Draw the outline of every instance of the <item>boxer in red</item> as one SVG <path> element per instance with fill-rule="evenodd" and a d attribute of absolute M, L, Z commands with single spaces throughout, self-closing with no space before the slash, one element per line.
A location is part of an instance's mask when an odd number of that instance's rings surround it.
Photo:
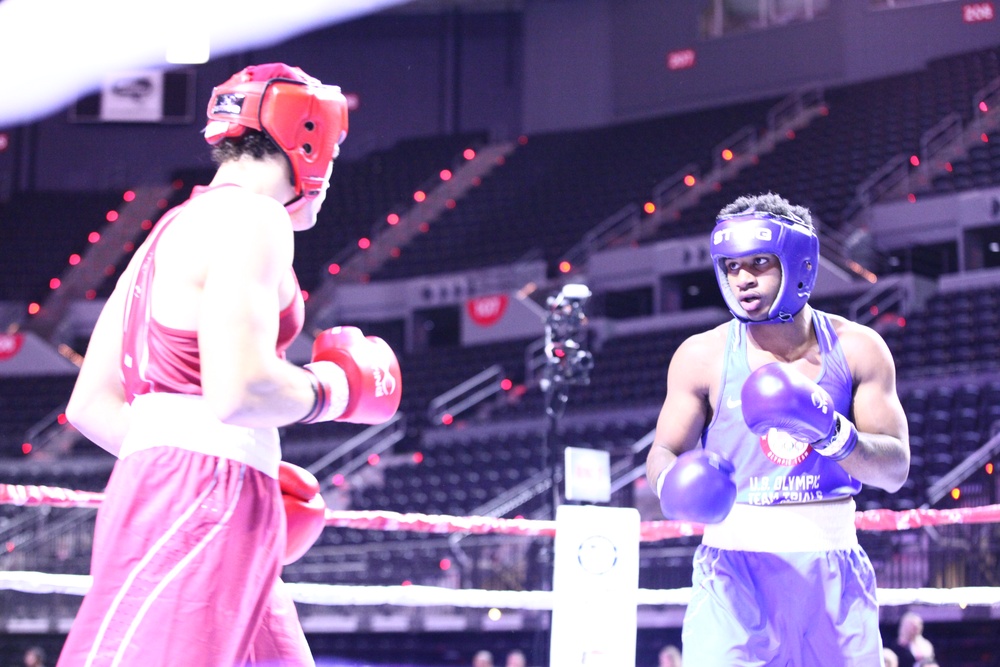
<path fill-rule="evenodd" d="M 323 84 L 293 66 L 271 64 L 248 67 L 212 91 L 205 134 L 219 168 L 209 186 L 196 188 L 188 201 L 164 215 L 131 261 L 99 317 L 67 409 L 68 419 L 88 438 L 119 457 L 98 514 L 92 560 L 93 587 L 85 597 L 58 662 L 61 667 L 129 665 L 160 666 L 313 665 L 294 607 L 278 579 L 282 565 L 301 555 L 322 530 L 323 509 L 314 477 L 282 462 L 277 428 L 294 422 L 345 421 L 380 424 L 398 409 L 401 387 L 398 361 L 387 343 L 346 327 L 324 332 L 314 344 L 314 361 L 301 368 L 286 361 L 284 352 L 302 329 L 304 304 L 292 267 L 294 232 L 312 228 L 325 197 L 333 164 L 348 128 L 346 100 L 337 87 Z"/>

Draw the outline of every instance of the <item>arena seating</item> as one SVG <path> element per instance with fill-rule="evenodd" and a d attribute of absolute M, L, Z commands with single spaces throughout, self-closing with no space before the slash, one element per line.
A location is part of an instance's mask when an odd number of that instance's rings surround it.
<path fill-rule="evenodd" d="M 345 252 L 357 249 L 357 241 L 363 237 L 370 237 L 379 226 L 388 224 L 385 217 L 390 213 L 403 211 L 412 204 L 414 190 L 437 183 L 440 170 L 452 168 L 462 161 L 462 152 L 467 148 L 476 149 L 487 141 L 482 132 L 413 138 L 401 141 L 389 148 L 371 152 L 356 160 L 340 159 L 336 160 L 325 204 L 313 229 L 300 234 L 296 248 L 295 268 L 302 288 L 311 292 L 327 272 L 329 262 Z M 214 172 L 210 168 L 183 172 L 176 175 L 186 184 L 177 201 L 183 201 L 195 184 L 208 184 Z M 109 292 L 114 282 L 106 282 L 102 291 Z"/>
<path fill-rule="evenodd" d="M 439 182 L 439 172 L 444 169 L 453 169 L 463 161 L 462 154 L 466 148 L 476 149 L 488 140 L 481 132 L 455 135 L 433 136 L 402 141 L 387 150 L 372 152 L 359 160 L 336 162 L 327 199 L 315 228 L 303 234 L 296 248 L 296 266 L 302 288 L 312 290 L 326 271 L 328 263 L 345 250 L 356 250 L 359 238 L 372 236 L 374 230 L 387 225 L 386 216 L 391 212 L 400 213 L 414 204 L 413 195 L 418 188 L 426 189 Z"/>
<path fill-rule="evenodd" d="M 895 155 L 919 153 L 921 135 L 949 113 L 958 113 L 966 120 L 972 115 L 972 95 L 1000 74 L 1000 50 L 993 49 L 963 54 L 930 63 L 924 71 L 826 90 L 824 95 L 830 114 L 796 133 L 794 140 L 781 144 L 773 153 L 763 156 L 757 166 L 747 170 L 682 215 L 677 224 L 664 227 L 655 239 L 669 238 L 709 229 L 721 208 L 742 194 L 772 191 L 809 207 L 821 223 L 836 229 L 849 222 L 843 218 L 854 198 L 857 186 Z M 955 164 L 956 173 L 969 173 L 971 178 L 963 180 L 957 175 L 950 179 L 952 190 L 988 186 L 993 164 L 992 158 L 982 158 L 983 149 L 979 149 L 974 160 Z M 990 176 L 971 177 L 973 170 Z M 942 176 L 941 183 L 950 180 Z"/>
<path fill-rule="evenodd" d="M 531 254 L 546 258 L 553 266 L 585 233 L 627 204 L 647 202 L 655 185 L 691 162 L 710 168 L 712 147 L 747 124 L 761 125 L 775 100 L 710 110 L 604 128 L 529 136 L 501 169 L 495 172 L 455 208 L 433 223 L 430 231 L 403 249 L 401 257 L 376 274 L 377 279 L 401 278 L 511 263 Z"/>
<path fill-rule="evenodd" d="M 106 222 L 106 215 L 121 203 L 122 192 L 71 193 L 67 192 L 39 192 L 28 194 L 18 194 L 0 208 L 0 218 L 4 223 L 0 228 L 0 276 L 0 300 L 25 302 L 32 301 L 41 302 L 50 291 L 50 279 L 60 277 L 67 268 L 70 255 L 84 253 L 88 245 L 88 234 L 99 231 Z"/>
<path fill-rule="evenodd" d="M 762 127 L 768 110 L 778 101 L 773 99 L 600 128 L 532 136 L 494 173 L 377 274 L 376 279 L 400 278 L 504 264 L 535 254 L 554 263 L 589 230 L 625 205 L 647 202 L 655 185 L 690 162 L 707 171 L 715 144 L 747 125 Z M 963 54 L 936 61 L 920 72 L 825 90 L 829 115 L 816 121 L 694 207 L 684 212 L 677 223 L 666 225 L 651 240 L 691 234 L 709 228 L 716 212 L 741 193 L 771 190 L 810 206 L 823 223 L 838 228 L 858 184 L 895 154 L 918 150 L 920 135 L 949 112 L 971 115 L 973 93 L 1000 74 L 997 49 Z M 481 146 L 488 138 L 481 133 L 412 139 L 356 160 L 338 162 L 320 222 L 297 247 L 296 267 L 305 290 L 314 289 L 332 259 L 355 248 L 359 238 L 370 235 L 389 213 L 409 207 L 415 189 L 431 185 L 441 169 L 455 167 L 464 148 Z M 120 202 L 121 192 L 78 193 L 42 193 L 19 195 L 3 207 L 5 249 L 0 268 L 15 279 L 4 281 L 0 298 L 38 300 L 45 296 L 50 278 L 60 275 L 69 254 L 85 249 L 89 232 L 98 231 L 106 213 Z M 955 160 L 953 172 L 934 179 L 942 191 L 984 186 L 996 181 L 997 149 L 994 142 L 974 149 L 968 160 Z M 176 175 L 185 185 L 179 196 L 209 179 L 212 172 L 196 168 Z M 114 284 L 113 275 L 97 291 L 104 297 Z M 40 237 L 38 228 L 53 232 Z"/>
<path fill-rule="evenodd" d="M 0 394 L 0 459 L 11 457 L 23 457 L 22 446 L 25 442 L 25 436 L 32 427 L 65 403 L 75 381 L 75 376 L 33 376 L 10 378 L 3 378 Z"/>
<path fill-rule="evenodd" d="M 437 136 L 409 139 L 385 150 L 373 152 L 358 160 L 337 162 L 328 198 L 331 203 L 324 208 L 318 226 L 303 237 L 297 248 L 296 266 L 303 289 L 312 290 L 331 259 L 345 248 L 355 247 L 359 238 L 370 235 L 374 224 L 384 220 L 387 213 L 410 205 L 414 189 L 435 178 L 441 169 L 453 167 L 460 160 L 463 149 L 482 145 L 486 141 L 481 132 L 452 136 Z M 88 246 L 88 235 L 106 225 L 106 214 L 121 205 L 122 191 L 97 192 L 52 192 L 18 193 L 7 203 L 0 205 L 0 247 L 5 248 L 0 258 L 0 300 L 41 302 L 49 292 L 49 279 L 61 276 L 72 253 L 82 254 Z M 209 183 L 213 172 L 206 169 L 191 169 L 178 172 L 175 177 L 183 184 L 169 204 L 182 202 L 194 185 Z M 124 264 L 124 260 L 115 273 L 95 288 L 97 297 L 104 298 L 109 294 Z"/>
<path fill-rule="evenodd" d="M 920 192 L 929 191 L 936 194 L 995 186 L 1000 183 L 1000 144 L 994 140 L 972 148 L 967 158 L 953 161 L 949 172 L 935 176 L 929 188 Z"/>

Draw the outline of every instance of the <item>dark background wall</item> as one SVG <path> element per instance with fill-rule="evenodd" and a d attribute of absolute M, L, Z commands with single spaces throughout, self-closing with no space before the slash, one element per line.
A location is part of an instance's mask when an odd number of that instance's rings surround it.
<path fill-rule="evenodd" d="M 699 36 L 700 17 L 709 2 L 694 0 L 664 2 L 657 0 L 553 0 L 528 4 L 525 11 L 525 130 L 563 129 L 573 123 L 598 125 L 636 117 L 665 114 L 784 94 L 800 86 L 851 83 L 916 69 L 933 59 L 996 44 L 1000 36 L 996 22 L 964 24 L 961 2 L 945 2 L 889 11 L 872 9 L 870 0 L 843 0 L 831 3 L 827 14 L 812 21 L 711 39 Z M 671 71 L 665 66 L 668 52 L 691 48 L 697 54 L 694 68 Z"/>

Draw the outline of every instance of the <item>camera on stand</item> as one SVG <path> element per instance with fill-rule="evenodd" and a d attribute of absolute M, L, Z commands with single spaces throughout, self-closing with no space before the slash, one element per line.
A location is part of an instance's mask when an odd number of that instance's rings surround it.
<path fill-rule="evenodd" d="M 566 284 L 557 295 L 548 298 L 547 303 L 549 312 L 546 322 L 545 351 L 547 362 L 541 382 L 542 391 L 548 391 L 554 385 L 585 385 L 590 383 L 590 372 L 594 366 L 591 352 L 586 349 L 586 331 L 587 317 L 583 309 L 592 294 L 587 286 L 579 284 Z"/>

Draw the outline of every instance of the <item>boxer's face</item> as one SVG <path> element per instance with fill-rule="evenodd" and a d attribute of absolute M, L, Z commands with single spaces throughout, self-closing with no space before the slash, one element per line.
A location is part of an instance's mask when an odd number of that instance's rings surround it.
<path fill-rule="evenodd" d="M 769 310 L 777 296 L 781 283 L 781 265 L 776 255 L 769 253 L 761 253 L 735 258 L 726 258 L 724 264 L 730 287 L 740 305 L 751 320 L 763 320 L 767 318 Z"/>
<path fill-rule="evenodd" d="M 318 195 L 311 199 L 302 199 L 289 207 L 289 213 L 294 231 L 305 231 L 315 226 L 319 212 L 325 200 L 333 169 L 333 161 L 327 168 L 322 187 Z"/>

